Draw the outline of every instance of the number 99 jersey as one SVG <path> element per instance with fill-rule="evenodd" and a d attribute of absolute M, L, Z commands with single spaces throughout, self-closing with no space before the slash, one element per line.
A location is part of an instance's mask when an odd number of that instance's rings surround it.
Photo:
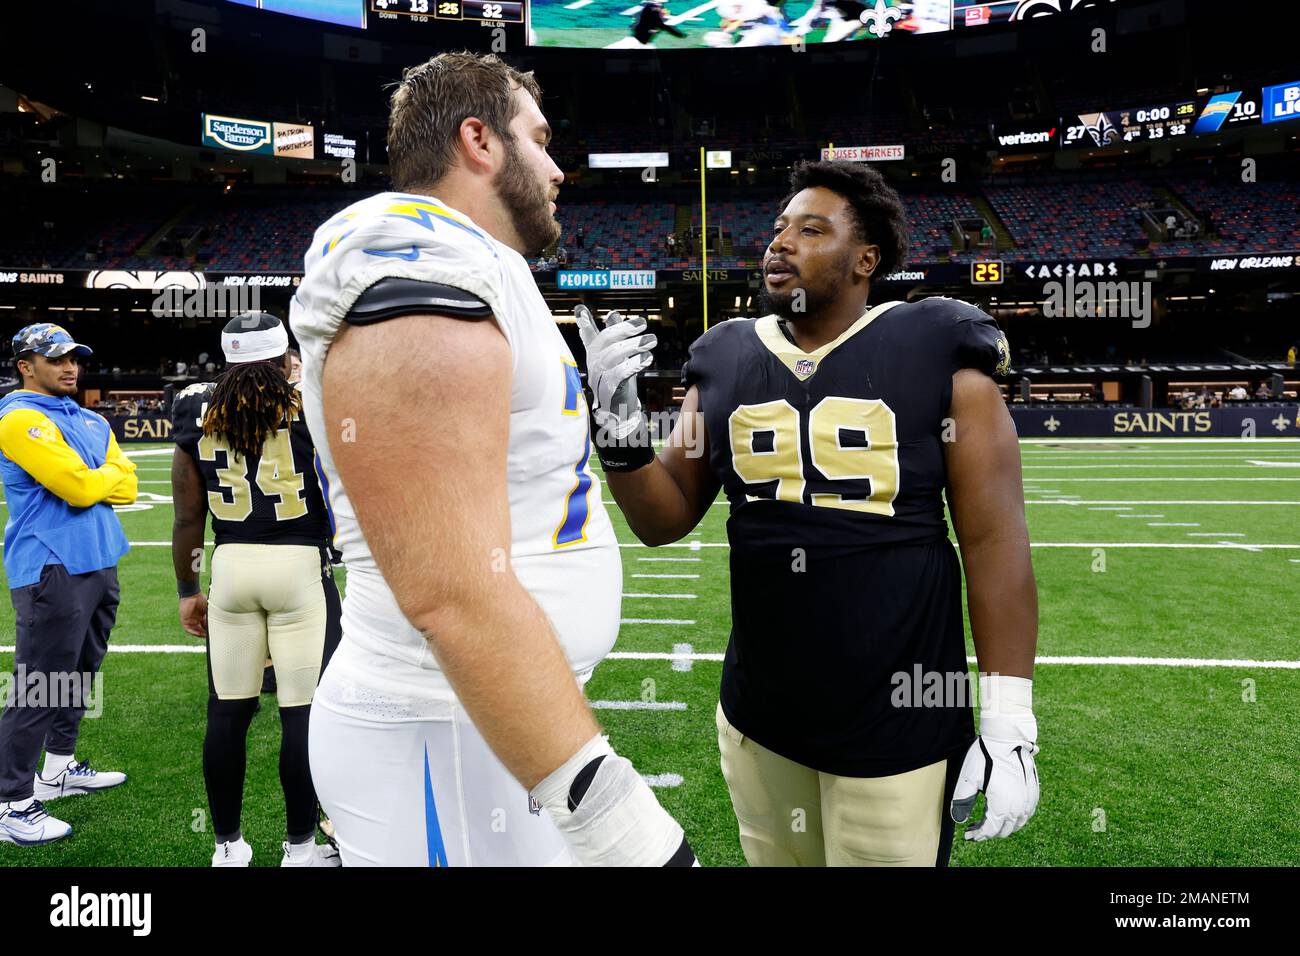
<path fill-rule="evenodd" d="M 964 366 L 999 375 L 1009 367 L 1008 342 L 991 318 L 970 305 L 944 297 L 911 303 L 889 302 L 870 309 L 838 338 L 807 354 L 790 341 L 776 316 L 724 322 L 696 341 L 683 372 L 685 385 L 696 387 L 709 441 L 710 465 L 729 501 L 733 631 L 724 663 L 721 704 L 730 723 L 766 748 L 822 772 L 848 776 L 888 776 L 931 764 L 972 740 L 970 708 L 965 697 L 954 706 L 898 706 L 900 685 L 925 681 L 929 673 L 954 685 L 966 681 L 959 561 L 948 540 L 942 493 L 946 483 L 944 441 L 955 439 L 949 414 L 953 374 Z"/>

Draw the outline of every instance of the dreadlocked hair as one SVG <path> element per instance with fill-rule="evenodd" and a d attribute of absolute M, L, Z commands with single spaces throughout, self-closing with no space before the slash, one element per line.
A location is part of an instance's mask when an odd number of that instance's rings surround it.
<path fill-rule="evenodd" d="M 264 442 L 301 409 L 300 393 L 288 380 L 280 366 L 266 360 L 233 365 L 218 380 L 203 420 L 203 435 L 223 439 L 235 454 L 246 459 L 261 454 Z"/>

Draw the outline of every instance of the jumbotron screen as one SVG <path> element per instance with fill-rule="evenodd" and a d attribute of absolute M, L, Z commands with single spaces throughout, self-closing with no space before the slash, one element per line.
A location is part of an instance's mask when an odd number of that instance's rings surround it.
<path fill-rule="evenodd" d="M 533 45 L 617 49 L 720 48 L 786 45 L 876 39 L 898 34 L 945 31 L 951 28 L 952 0 L 882 0 L 870 3 L 840 0 L 667 0 L 531 0 L 529 40 Z"/>
<path fill-rule="evenodd" d="M 721 48 L 786 45 L 880 39 L 891 36 L 940 32 L 1021 21 L 1047 15 L 1070 14 L 1108 5 L 1116 0 L 896 0 L 531 0 L 529 42 L 534 45 L 617 49 Z"/>

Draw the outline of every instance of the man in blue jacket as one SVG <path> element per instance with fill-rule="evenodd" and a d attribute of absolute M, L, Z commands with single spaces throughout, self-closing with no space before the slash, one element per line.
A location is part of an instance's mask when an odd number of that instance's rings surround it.
<path fill-rule="evenodd" d="M 97 771 L 75 757 L 75 745 L 90 686 L 104 657 L 119 601 L 116 565 L 129 547 L 112 505 L 134 502 L 137 492 L 136 466 L 119 449 L 107 420 L 75 402 L 80 359 L 92 353 L 57 325 L 41 323 L 25 327 L 14 338 L 15 367 L 24 385 L 0 399 L 0 471 L 9 515 L 4 534 L 4 564 L 16 617 L 14 677 L 0 722 L 0 841 L 34 846 L 70 836 L 71 826 L 47 814 L 41 801 L 111 788 L 126 782 L 122 772 Z M 38 775 L 37 765 L 43 747 L 46 757 Z"/>

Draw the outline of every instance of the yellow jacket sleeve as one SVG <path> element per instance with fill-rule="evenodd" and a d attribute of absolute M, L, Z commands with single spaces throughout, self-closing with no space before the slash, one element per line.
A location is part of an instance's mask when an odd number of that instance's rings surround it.
<path fill-rule="evenodd" d="M 87 507 L 105 500 L 128 478 L 134 500 L 135 466 L 118 451 L 119 460 L 109 459 L 100 468 L 90 468 L 66 442 L 59 430 L 49 418 L 35 409 L 15 409 L 0 418 L 0 452 L 18 465 L 48 490 L 75 507 Z M 110 441 L 110 453 L 116 442 Z"/>
<path fill-rule="evenodd" d="M 110 432 L 108 448 L 106 458 L 106 464 L 112 462 L 118 464 L 124 471 L 123 477 L 105 500 L 111 505 L 135 503 L 138 495 L 138 484 L 137 467 L 135 463 L 125 456 L 117 442 L 115 436 Z"/>

